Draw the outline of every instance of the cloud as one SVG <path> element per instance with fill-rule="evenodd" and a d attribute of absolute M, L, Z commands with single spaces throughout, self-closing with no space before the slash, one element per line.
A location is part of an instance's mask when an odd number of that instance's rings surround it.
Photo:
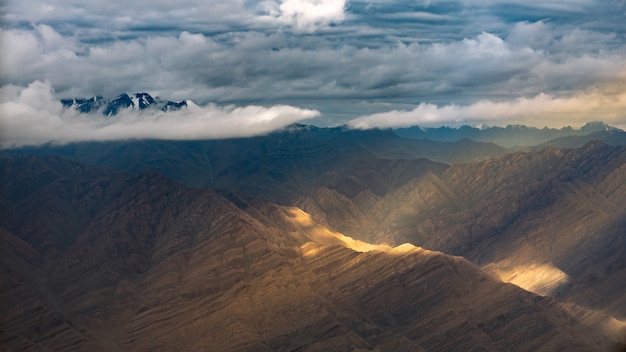
<path fill-rule="evenodd" d="M 613 50 L 623 45 L 618 38 L 616 33 L 605 33 L 577 28 L 573 28 L 566 31 L 557 29 L 554 24 L 544 21 L 531 22 L 527 21 L 524 21 L 514 24 L 508 34 L 506 41 L 511 45 L 515 47 L 527 47 L 536 50 L 547 51 L 554 56 L 562 55 L 569 56 L 583 55 L 587 53 L 591 53 L 603 50 Z"/>
<path fill-rule="evenodd" d="M 626 51 L 624 47 L 585 51 L 572 55 L 563 54 L 564 49 L 554 53 L 541 47 L 536 48 L 533 39 L 523 43 L 512 34 L 511 39 L 486 32 L 456 41 L 428 44 L 394 42 L 378 47 L 362 47 L 345 43 L 339 45 L 334 41 L 316 36 L 294 40 L 282 34 L 243 33 L 224 41 L 201 34 L 183 32 L 176 36 L 158 36 L 108 43 L 84 45 L 73 37 L 61 36 L 48 26 L 40 25 L 31 30 L 2 30 L 0 34 L 7 39 L 1 77 L 4 82 L 24 86 L 36 80 L 48 80 L 61 97 L 75 97 L 97 95 L 114 96 L 124 91 L 149 91 L 173 100 L 191 99 L 195 101 L 245 104 L 255 101 L 282 103 L 299 100 L 321 104 L 328 99 L 406 99 L 407 103 L 419 96 L 438 101 L 450 97 L 461 99 L 478 93 L 484 97 L 492 95 L 534 95 L 544 92 L 558 92 L 563 89 L 580 90 L 615 79 L 615 73 L 626 67 Z M 576 30 L 554 36 L 553 43 L 571 42 L 571 38 L 595 38 L 596 48 L 602 48 L 612 38 Z M 523 24 L 519 27 L 541 26 L 536 24 Z M 547 37 L 551 30 L 543 30 Z"/>
<path fill-rule="evenodd" d="M 521 6 L 566 11 L 582 11 L 587 7 L 593 5 L 594 0 L 552 0 L 536 2 L 530 2 L 522 0 L 461 0 L 465 5 L 482 6 L 509 5 L 517 5 Z"/>
<path fill-rule="evenodd" d="M 241 137 L 263 134 L 296 122 L 317 116 L 320 112 L 283 105 L 267 107 L 250 105 L 241 107 L 209 105 L 200 106 L 190 103 L 191 107 L 173 112 L 125 110 L 112 117 L 106 117 L 99 114 L 81 114 L 72 109 L 64 109 L 62 105 L 56 98 L 49 82 L 35 81 L 25 88 L 6 86 L 0 90 L 0 140 L 2 148 L 49 143 L 65 143 L 79 141 L 96 141 L 130 139 L 163 139 L 184 140 Z"/>
<path fill-rule="evenodd" d="M 623 125 L 626 121 L 626 88 L 615 94 L 607 95 L 597 91 L 578 94 L 568 97 L 557 97 L 546 94 L 540 94 L 534 97 L 500 101 L 484 100 L 465 106 L 453 104 L 439 106 L 435 104 L 423 103 L 411 110 L 394 110 L 386 112 L 362 116 L 349 121 L 348 125 L 356 129 L 407 127 L 416 125 L 425 126 L 433 126 L 487 123 L 496 124 L 523 124 L 539 127 L 562 127 L 565 120 L 574 125 L 581 125 L 593 119 L 600 120 L 617 125 Z"/>
<path fill-rule="evenodd" d="M 269 18 L 281 24 L 291 25 L 297 32 L 313 32 L 320 27 L 325 27 L 333 23 L 341 23 L 345 18 L 345 9 L 347 4 L 347 0 L 281 0 L 281 4 L 273 3 L 266 3 L 265 8 L 268 13 Z"/>
<path fill-rule="evenodd" d="M 134 32 L 152 32 L 171 31 L 178 32 L 185 28 L 189 30 L 226 30 L 232 26 L 249 25 L 255 21 L 256 2 L 239 0 L 230 1 L 212 0 L 179 0 L 175 2 L 158 0 L 144 0 L 124 1 L 120 0 L 94 1 L 66 0 L 61 2 L 54 0 L 18 1 L 8 0 L 8 13 L 5 17 L 6 22 L 13 25 L 28 24 L 48 24 L 57 28 L 65 34 L 75 34 L 81 37 L 93 39 L 110 39 L 120 35 L 127 36 Z"/>
<path fill-rule="evenodd" d="M 553 97 L 569 97 L 596 89 L 604 94 L 625 85 L 626 47 L 623 33 L 624 11 L 622 0 L 590 0 L 531 2 L 516 0 L 401 1 L 315 0 L 204 1 L 184 0 L 176 2 L 138 0 L 131 2 L 116 0 L 101 2 L 38 0 L 34 1 L 10 1 L 6 9 L 5 24 L 0 31 L 0 85 L 26 86 L 37 80 L 50 82 L 58 97 L 68 98 L 98 95 L 112 98 L 123 92 L 146 91 L 169 100 L 191 99 L 202 105 L 212 102 L 221 105 L 291 105 L 322 111 L 312 123 L 342 124 L 358 116 L 393 110 L 409 110 L 421 103 L 467 106 L 482 100 L 513 101 L 521 97 L 531 98 L 543 93 Z"/>
<path fill-rule="evenodd" d="M 60 2 L 53 0 L 38 0 L 36 1 L 11 1 L 7 22 L 15 24 L 32 23 L 38 24 L 43 23 L 53 25 L 66 34 L 76 34 L 80 36 L 97 37 L 101 39 L 114 39 L 119 36 L 135 37 L 140 34 L 163 33 L 174 34 L 181 31 L 200 32 L 209 32 L 214 31 L 227 32 L 243 28 L 255 30 L 291 26 L 296 32 L 312 32 L 317 28 L 344 21 L 347 0 L 274 0 L 254 1 L 236 0 L 232 1 L 212 0 L 181 0 L 174 2 L 169 1 L 137 0 L 131 1 L 111 0 L 104 2 L 89 2 L 74 0 Z"/>

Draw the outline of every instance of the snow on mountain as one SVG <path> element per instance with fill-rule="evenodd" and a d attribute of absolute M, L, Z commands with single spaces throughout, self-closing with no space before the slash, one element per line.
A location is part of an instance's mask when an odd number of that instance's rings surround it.
<path fill-rule="evenodd" d="M 190 103 L 197 108 L 197 106 L 188 100 L 177 102 L 166 100 L 162 100 L 158 98 L 154 98 L 148 93 L 143 92 L 130 95 L 124 92 L 114 99 L 106 99 L 100 96 L 95 96 L 91 98 L 84 98 L 62 99 L 61 102 L 66 109 L 75 109 L 82 113 L 91 113 L 100 111 L 107 116 L 114 116 L 121 110 L 130 108 L 136 110 L 152 109 L 164 111 L 172 111 L 179 110 L 184 107 L 187 107 Z"/>

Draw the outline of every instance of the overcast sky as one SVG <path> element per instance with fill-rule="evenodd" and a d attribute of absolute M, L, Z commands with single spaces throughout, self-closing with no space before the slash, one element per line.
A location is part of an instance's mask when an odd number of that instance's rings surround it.
<path fill-rule="evenodd" d="M 475 124 L 504 125 L 515 123 L 544 127 L 579 126 L 586 121 L 600 120 L 626 128 L 626 0 L 466 0 L 360 1 L 338 0 L 178 0 L 88 1 L 70 0 L 0 1 L 1 24 L 0 125 L 3 145 L 38 143 L 47 140 L 138 138 L 208 138 L 261 133 L 295 122 L 323 125 L 349 125 L 357 128 Z M 57 100 L 64 98 L 99 96 L 114 97 L 123 92 L 145 92 L 170 100 L 192 100 L 198 107 L 169 116 L 127 112 L 114 120 L 93 116 L 89 119 L 62 108 Z"/>

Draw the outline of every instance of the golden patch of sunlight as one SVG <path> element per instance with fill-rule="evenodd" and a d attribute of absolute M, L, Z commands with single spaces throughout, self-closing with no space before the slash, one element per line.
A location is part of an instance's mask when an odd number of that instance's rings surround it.
<path fill-rule="evenodd" d="M 531 263 L 523 265 L 510 265 L 503 262 L 489 264 L 482 269 L 499 278 L 501 281 L 514 284 L 526 290 L 542 296 L 549 296 L 556 292 L 557 289 L 571 281 L 571 279 L 567 274 L 550 263 Z"/>
<path fill-rule="evenodd" d="M 405 243 L 393 248 L 388 252 L 391 254 L 399 255 L 403 255 L 408 254 L 414 252 L 420 252 L 425 251 L 421 248 L 413 245 L 409 243 Z"/>
<path fill-rule="evenodd" d="M 327 245 L 341 245 L 358 252 L 366 252 L 374 250 L 379 250 L 384 251 L 390 249 L 390 247 L 385 245 L 374 245 L 363 241 L 357 240 L 330 229 L 316 222 L 312 219 L 311 215 L 296 207 L 285 207 L 285 213 L 286 219 L 290 221 L 296 225 L 312 240 L 317 243 Z M 310 249 L 308 253 L 313 253 Z"/>
<path fill-rule="evenodd" d="M 304 257 L 310 257 L 315 256 L 322 250 L 323 246 L 319 244 L 312 242 L 308 242 L 303 245 L 300 248 Z"/>

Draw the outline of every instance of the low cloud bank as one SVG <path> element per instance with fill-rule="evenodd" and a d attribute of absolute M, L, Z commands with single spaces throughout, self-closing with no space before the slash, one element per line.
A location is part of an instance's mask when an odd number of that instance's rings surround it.
<path fill-rule="evenodd" d="M 254 105 L 241 107 L 210 104 L 201 107 L 191 103 L 189 107 L 176 111 L 167 112 L 151 110 L 125 110 L 112 117 L 104 116 L 98 113 L 82 114 L 72 109 L 66 109 L 56 97 L 50 83 L 46 81 L 36 81 L 25 87 L 10 85 L 0 88 L 0 146 L 5 148 L 52 143 L 60 144 L 81 141 L 98 141 L 132 139 L 161 139 L 184 140 L 242 137 L 264 134 L 296 122 L 318 116 L 320 112 L 286 105 L 276 105 L 268 107 Z"/>
<path fill-rule="evenodd" d="M 465 106 L 454 104 L 440 106 L 428 103 L 422 103 L 411 110 L 397 110 L 361 116 L 349 121 L 347 125 L 358 129 L 420 126 L 429 127 L 445 125 L 452 125 L 488 123 L 501 125 L 506 124 L 521 124 L 538 127 L 562 127 L 564 122 L 574 125 L 581 125 L 588 121 L 601 120 L 619 127 L 626 125 L 626 91 L 609 94 L 598 91 L 577 94 L 569 97 L 557 97 L 543 93 L 530 98 L 520 98 L 502 101 L 484 100 Z"/>

